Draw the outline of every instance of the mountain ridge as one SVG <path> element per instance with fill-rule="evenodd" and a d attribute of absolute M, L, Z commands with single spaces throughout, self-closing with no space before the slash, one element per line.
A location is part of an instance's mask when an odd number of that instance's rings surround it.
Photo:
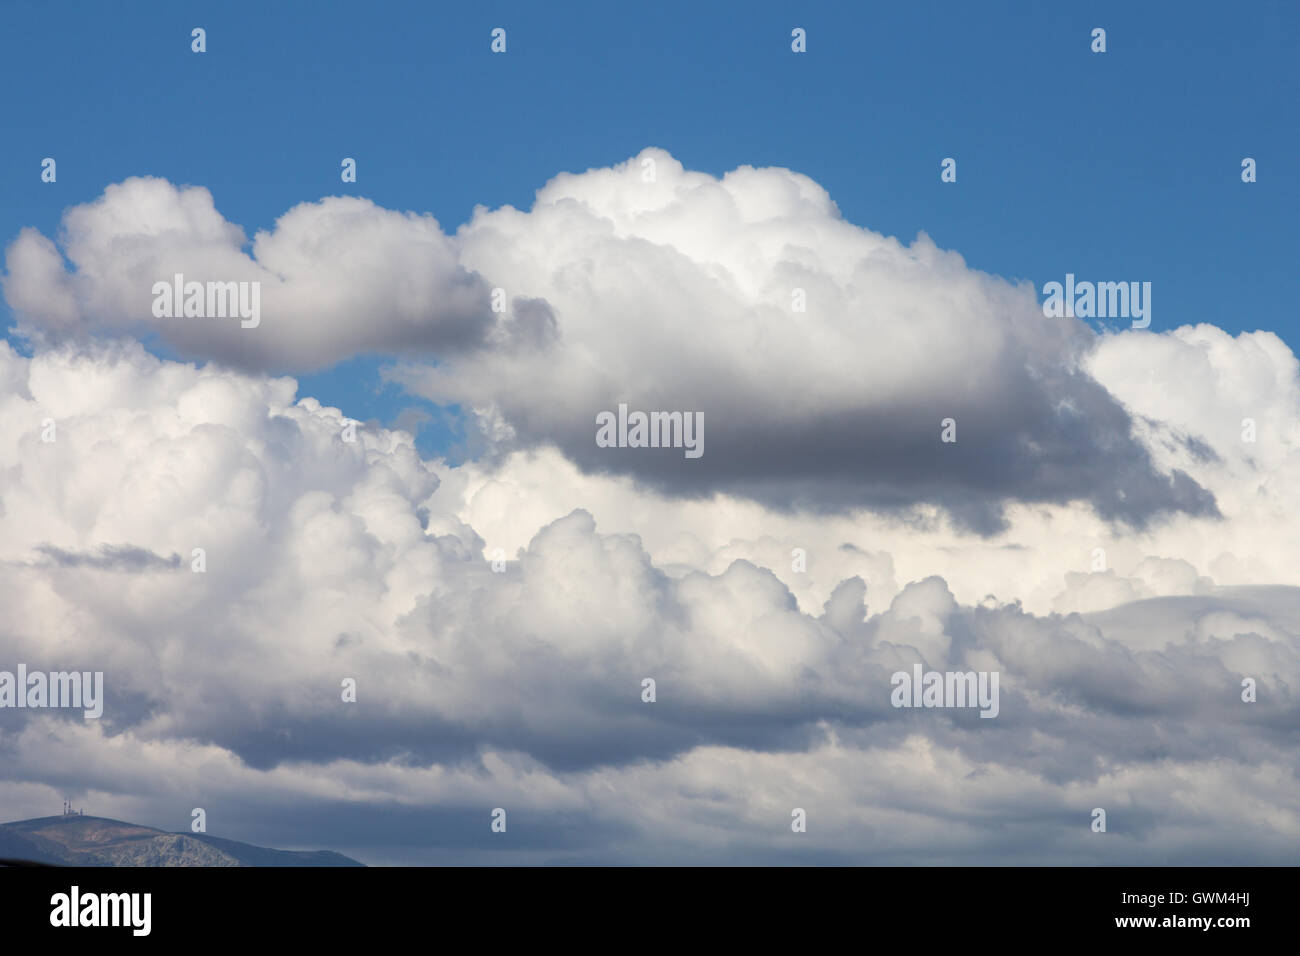
<path fill-rule="evenodd" d="M 50 864 L 99 867 L 154 866 L 245 866 L 280 867 L 365 866 L 360 862 L 333 851 L 297 851 L 272 849 L 200 833 L 171 832 L 117 820 L 76 814 L 35 818 L 0 824 L 0 858 Z"/>

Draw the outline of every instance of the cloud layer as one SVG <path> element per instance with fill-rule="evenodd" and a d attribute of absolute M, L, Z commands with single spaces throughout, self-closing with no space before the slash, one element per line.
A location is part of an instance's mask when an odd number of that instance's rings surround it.
<path fill-rule="evenodd" d="M 1044 319 L 1031 287 L 978 273 L 922 235 L 909 246 L 844 221 L 819 185 L 789 170 L 742 168 L 715 179 L 652 149 L 622 165 L 555 177 L 528 210 L 482 208 L 452 235 L 431 218 L 337 196 L 297 206 L 249 244 L 204 189 L 134 178 L 67 212 L 57 243 L 29 229 L 8 245 L 5 291 L 31 355 L 0 344 L 0 668 L 104 670 L 107 702 L 98 722 L 65 712 L 0 709 L 0 803 L 9 818 L 43 815 L 70 793 L 95 813 L 179 829 L 203 805 L 214 834 L 278 846 L 331 847 L 369 862 L 1291 863 L 1300 837 L 1296 726 L 1300 719 L 1300 574 L 1293 561 L 1300 474 L 1300 363 L 1271 332 L 1230 336 L 1211 326 L 1100 334 L 1071 319 Z M 436 402 L 460 404 L 480 426 L 479 457 L 455 466 L 420 456 L 409 433 L 349 422 L 277 372 L 317 368 L 366 352 L 394 356 L 390 377 Z M 152 318 L 150 287 L 178 271 L 188 279 L 262 282 L 262 324 Z M 618 406 L 705 414 L 705 454 L 597 447 L 595 414 Z M 1000 712 L 891 707 L 892 674 L 913 669 L 998 673 Z M 197 365 L 155 358 L 133 336 L 156 336 Z M 490 833 L 491 808 L 508 809 L 508 834 Z M 1108 810 L 1107 834 L 1090 831 L 1095 807 Z M 808 833 L 790 831 L 794 808 L 808 812 Z M 955 419 L 956 443 L 940 441 L 943 419 Z"/>
<path fill-rule="evenodd" d="M 531 211 L 481 209 L 452 237 L 428 216 L 384 210 L 363 199 L 334 197 L 294 207 L 245 251 L 244 231 L 219 215 L 207 190 L 136 178 L 108 188 L 100 200 L 66 212 L 60 246 L 29 230 L 8 247 L 6 297 L 27 334 L 41 341 L 125 330 L 156 333 L 183 354 L 258 369 L 311 369 L 368 351 L 403 356 L 399 380 L 426 398 L 471 409 L 494 452 L 555 446 L 586 473 L 625 474 L 675 497 L 700 498 L 723 492 L 798 513 L 844 513 L 862 507 L 914 515 L 918 506 L 939 506 L 963 526 L 986 534 L 1003 528 L 1005 504 L 1088 502 L 1104 518 L 1139 528 L 1172 514 L 1216 515 L 1216 499 L 1183 470 L 1156 467 L 1123 406 L 1086 368 L 1097 337 L 1077 319 L 1045 319 L 1031 287 L 977 272 L 923 235 L 909 246 L 845 221 L 820 185 L 787 169 L 742 167 L 719 179 L 686 169 L 664 151 L 651 149 L 617 167 L 558 176 L 539 191 Z M 233 320 L 152 317 L 151 289 L 179 274 L 192 281 L 262 282 L 262 324 L 246 330 Z M 596 416 L 624 404 L 633 410 L 703 414 L 706 453 L 691 460 L 669 450 L 597 447 Z"/>
<path fill-rule="evenodd" d="M 0 498 L 5 510 L 0 586 L 9 611 L 0 642 L 10 663 L 106 671 L 108 705 L 97 725 L 44 713 L 2 711 L 0 794 L 16 816 L 62 787 L 93 796 L 95 812 L 187 815 L 193 805 L 242 820 L 284 800 L 303 807 L 301 844 L 330 845 L 374 862 L 436 859 L 1027 862 L 1271 859 L 1300 833 L 1293 775 L 1300 667 L 1300 589 L 1221 589 L 1178 566 L 1147 562 L 1141 580 L 1205 594 L 1131 603 L 1092 617 L 1030 614 L 1014 603 L 961 604 L 941 577 L 918 579 L 877 600 L 863 577 L 843 579 L 820 608 L 806 611 L 774 571 L 742 558 L 717 571 L 657 565 L 636 534 L 606 532 L 582 509 L 552 518 L 497 572 L 491 545 L 464 520 L 435 463 L 422 462 L 405 435 L 367 427 L 345 442 L 342 413 L 296 397 L 292 381 L 159 361 L 136 347 L 0 355 Z M 1003 698 L 995 721 L 968 710 L 897 710 L 889 705 L 890 674 L 920 661 L 927 669 L 999 671 Z M 520 842 L 489 844 L 488 811 L 509 809 Z M 384 814 L 429 827 L 427 839 L 399 850 Z M 1087 843 L 1091 809 L 1109 807 L 1114 847 Z M 809 841 L 791 845 L 788 814 L 797 806 L 810 812 Z M 347 817 L 353 846 L 337 846 L 328 829 Z M 1258 681 L 1259 702 L 1241 702 L 1242 678 Z M 340 681 L 357 679 L 357 703 L 342 702 Z M 656 679 L 657 701 L 641 700 L 645 677 Z M 192 549 L 204 548 L 206 571 L 191 571 Z"/>

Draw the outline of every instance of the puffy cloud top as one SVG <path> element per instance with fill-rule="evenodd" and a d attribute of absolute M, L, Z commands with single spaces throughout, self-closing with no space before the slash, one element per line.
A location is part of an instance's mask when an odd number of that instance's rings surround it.
<path fill-rule="evenodd" d="M 963 525 L 986 534 L 1003 527 L 1005 503 L 1088 501 L 1103 517 L 1141 527 L 1169 513 L 1217 514 L 1214 496 L 1179 468 L 1157 468 L 1121 404 L 1086 368 L 1097 337 L 1076 319 L 1045 319 L 1030 288 L 978 272 L 922 234 L 911 246 L 844 221 L 822 187 L 787 169 L 741 167 L 720 178 L 688 170 L 662 150 L 650 149 L 616 167 L 558 176 L 540 190 L 531 211 L 481 209 L 450 238 L 431 217 L 385 210 L 363 199 L 333 197 L 295 207 L 245 249 L 244 232 L 219 215 L 207 190 L 140 178 L 109 187 L 100 200 L 67 211 L 60 248 L 31 230 L 9 246 L 6 296 L 31 337 L 61 339 L 95 330 L 150 330 L 186 354 L 253 368 L 313 368 L 364 352 L 388 353 L 407 360 L 399 378 L 428 397 L 474 410 L 495 450 L 555 446 L 588 473 L 626 474 L 679 497 L 704 497 L 723 492 L 800 512 L 842 512 L 864 507 L 909 513 L 919 505 L 940 505 Z M 227 319 L 153 318 L 151 289 L 179 272 L 189 281 L 260 281 L 263 317 L 255 329 Z M 704 454 L 688 460 L 676 450 L 598 447 L 595 417 L 622 404 L 633 410 L 701 414 L 705 423 Z M 955 421 L 955 443 L 940 440 L 948 419 Z"/>

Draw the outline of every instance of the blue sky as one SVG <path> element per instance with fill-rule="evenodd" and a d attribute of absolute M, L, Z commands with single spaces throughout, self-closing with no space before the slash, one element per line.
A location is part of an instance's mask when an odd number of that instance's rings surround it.
<path fill-rule="evenodd" d="M 982 4 L 658 3 L 647 6 L 598 3 L 373 4 L 203 3 L 44 4 L 5 2 L 0 56 L 9 96 L 0 161 L 0 233 L 6 244 L 26 225 L 53 236 L 64 208 L 97 198 L 108 184 L 142 173 L 209 188 L 221 213 L 251 236 L 296 204 L 343 192 L 365 196 L 386 207 L 432 213 L 451 232 L 480 204 L 528 206 L 536 189 L 557 173 L 613 164 L 656 144 L 691 168 L 719 174 L 742 164 L 789 166 L 824 185 L 849 221 L 910 241 L 920 229 L 979 269 L 1041 284 L 1064 275 L 1153 282 L 1153 331 L 1206 321 L 1230 331 L 1269 329 L 1300 345 L 1295 228 L 1300 191 L 1290 165 L 1300 159 L 1295 52 L 1300 46 L 1300 9 L 1293 3 L 1095 3 L 1085 12 L 1030 2 Z M 381 357 L 362 357 L 301 379 L 303 393 L 389 424 L 412 406 L 434 412 L 419 441 L 425 452 L 445 451 L 456 439 L 455 419 L 379 382 Z M 489 53 L 489 32 L 499 25 L 509 30 L 506 56 Z M 808 54 L 792 55 L 788 36 L 795 25 L 808 31 Z M 1108 53 L 1091 54 L 1088 35 L 1095 25 L 1107 28 Z M 1244 155 L 1258 160 L 1259 182 L 1245 186 L 1238 173 Z M 358 184 L 339 182 L 339 160 L 358 159 Z M 958 184 L 939 183 L 939 161 L 958 159 Z M 207 29 L 208 53 L 190 53 L 189 30 Z M 58 159 L 58 183 L 40 182 L 40 160 Z"/>

